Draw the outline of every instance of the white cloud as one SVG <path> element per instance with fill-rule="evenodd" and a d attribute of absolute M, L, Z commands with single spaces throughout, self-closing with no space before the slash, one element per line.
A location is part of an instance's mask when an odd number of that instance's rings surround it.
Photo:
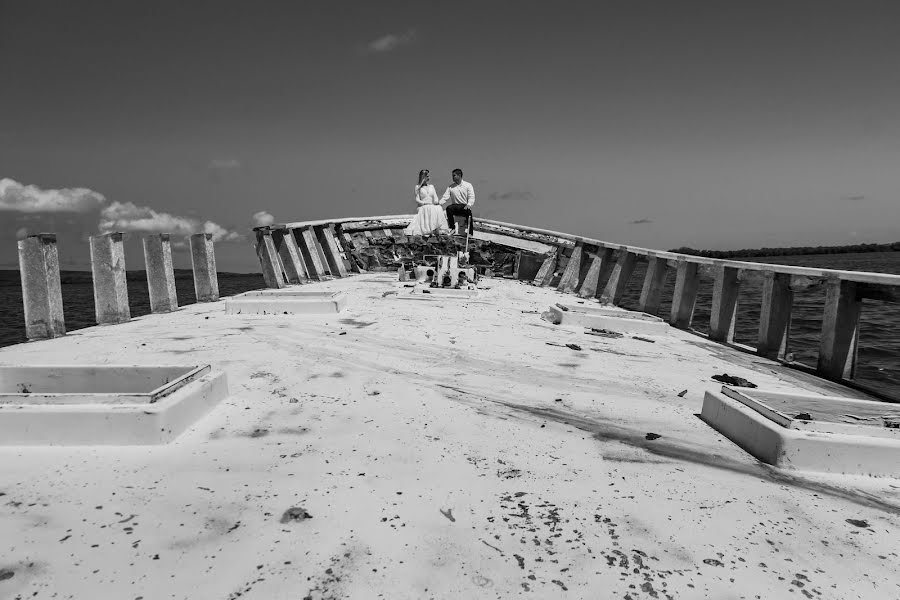
<path fill-rule="evenodd" d="M 392 51 L 401 46 L 409 44 L 415 41 L 417 34 L 416 29 L 411 29 L 402 34 L 387 34 L 372 41 L 367 44 L 367 48 L 370 53 L 383 53 Z"/>
<path fill-rule="evenodd" d="M 15 235 L 17 240 L 19 240 L 23 239 L 27 236 L 29 232 L 28 228 L 24 227 L 20 227 L 16 232 Z"/>
<path fill-rule="evenodd" d="M 266 211 L 260 211 L 253 214 L 252 217 L 254 221 L 256 227 L 260 227 L 272 225 L 274 222 L 274 216 Z"/>
<path fill-rule="evenodd" d="M 106 203 L 106 199 L 102 194 L 86 188 L 69 188 L 45 190 L 33 185 L 24 185 L 10 178 L 2 178 L 0 182 L 0 211 L 12 211 L 24 213 L 90 212 L 99 208 Z"/>
<path fill-rule="evenodd" d="M 168 233 L 175 235 L 187 236 L 196 233 L 212 233 L 214 242 L 231 241 L 241 241 L 245 236 L 234 231 L 229 230 L 214 222 L 174 215 L 163 212 L 158 212 L 148 207 L 138 206 L 130 202 L 123 203 L 115 201 L 102 209 L 100 217 L 99 229 L 104 232 L 117 231 L 147 233 Z"/>

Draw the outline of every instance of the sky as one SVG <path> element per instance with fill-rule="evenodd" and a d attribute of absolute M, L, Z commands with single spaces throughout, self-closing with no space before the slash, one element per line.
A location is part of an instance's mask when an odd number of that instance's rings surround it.
<path fill-rule="evenodd" d="M 476 190 L 475 215 L 651 248 L 734 248 L 900 241 L 900 6 L 896 2 L 752 1 L 429 2 L 253 1 L 0 1 L 0 268 L 17 268 L 15 237 L 42 231 L 57 232 L 63 268 L 89 269 L 88 237 L 103 231 L 127 231 L 126 266 L 142 269 L 141 234 L 170 231 L 175 241 L 200 230 L 214 234 L 219 271 L 259 271 L 251 231 L 255 224 L 414 212 L 413 188 L 419 169 L 429 168 L 439 194 L 459 167 Z M 191 265 L 182 241 L 174 249 L 176 267 Z"/>

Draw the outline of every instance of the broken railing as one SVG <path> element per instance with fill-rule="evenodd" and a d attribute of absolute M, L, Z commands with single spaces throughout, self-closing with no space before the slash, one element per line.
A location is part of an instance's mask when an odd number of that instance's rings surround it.
<path fill-rule="evenodd" d="M 61 337 L 66 332 L 61 289 L 61 282 L 56 233 L 41 233 L 28 236 L 18 242 L 18 250 L 27 338 L 33 340 Z M 126 322 L 131 319 L 125 266 L 124 233 L 114 232 L 90 237 L 90 250 L 96 321 L 100 325 Z M 150 304 L 152 314 L 170 312 L 178 308 L 169 233 L 146 235 L 142 237 Z M 189 236 L 195 293 L 198 302 L 214 302 L 220 299 L 212 233 L 199 233 Z"/>
<path fill-rule="evenodd" d="M 815 372 L 824 378 L 851 383 L 856 369 L 862 299 L 900 302 L 900 275 L 814 268 L 708 258 L 618 244 L 560 232 L 479 218 L 475 223 L 475 235 L 542 255 L 544 259 L 532 283 L 619 306 L 639 262 L 647 263 L 637 307 L 640 311 L 658 314 L 669 273 L 676 275 L 668 319 L 670 325 L 691 331 L 701 277 L 713 278 L 708 339 L 736 346 L 786 363 L 794 292 L 818 288 L 825 290 L 824 311 Z M 353 259 L 353 235 L 364 233 L 369 237 L 400 237 L 412 214 L 286 223 L 256 229 L 258 254 L 269 288 L 321 278 L 331 267 L 331 274 L 339 277 L 360 269 Z M 734 333 L 740 287 L 752 283 L 761 283 L 762 290 L 756 346 L 734 344 Z"/>

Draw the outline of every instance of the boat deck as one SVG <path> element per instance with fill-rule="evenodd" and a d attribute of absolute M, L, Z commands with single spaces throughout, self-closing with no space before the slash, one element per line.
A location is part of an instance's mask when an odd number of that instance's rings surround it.
<path fill-rule="evenodd" d="M 391 274 L 367 274 L 310 285 L 302 289 L 344 291 L 350 302 L 340 315 L 225 315 L 224 302 L 186 306 L 174 313 L 137 318 L 124 324 L 78 330 L 61 338 L 2 348 L 0 364 L 206 364 L 227 373 L 231 395 L 179 438 L 165 447 L 0 448 L 0 598 L 392 598 L 883 598 L 900 597 L 900 480 L 781 471 L 761 464 L 698 418 L 705 390 L 721 387 L 710 376 L 725 373 L 750 380 L 763 389 L 864 397 L 853 391 L 674 328 L 665 336 L 603 338 L 541 320 L 539 313 L 555 302 L 574 303 L 572 296 L 510 280 L 483 279 L 478 300 L 443 298 L 419 302 L 397 301 L 408 290 Z"/>

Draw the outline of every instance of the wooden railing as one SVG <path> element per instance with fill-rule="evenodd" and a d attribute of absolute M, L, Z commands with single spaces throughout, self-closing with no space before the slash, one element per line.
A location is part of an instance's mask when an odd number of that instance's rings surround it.
<path fill-rule="evenodd" d="M 540 244 L 547 252 L 533 283 L 540 286 L 554 286 L 561 291 L 619 306 L 638 263 L 647 262 L 637 309 L 656 314 L 661 304 L 668 274 L 674 271 L 675 279 L 668 319 L 672 326 L 691 330 L 701 277 L 712 277 L 713 285 L 708 338 L 777 360 L 786 361 L 794 292 L 823 287 L 826 295 L 815 373 L 826 378 L 847 383 L 853 379 L 856 367 L 861 307 L 864 298 L 900 303 L 900 275 L 715 259 L 626 245 L 539 228 L 486 219 L 476 219 L 475 231 L 491 235 L 493 239 L 518 239 Z M 347 245 L 350 232 L 378 230 L 395 231 L 409 224 L 412 214 L 285 223 L 257 229 L 258 251 L 270 288 L 303 281 L 318 267 L 305 267 L 307 255 L 313 264 L 318 253 L 353 270 Z M 734 343 L 734 330 L 741 284 L 761 283 L 762 291 L 756 347 Z M 299 251 L 293 250 L 292 240 L 299 242 Z M 329 238 L 336 240 L 331 251 Z"/>

